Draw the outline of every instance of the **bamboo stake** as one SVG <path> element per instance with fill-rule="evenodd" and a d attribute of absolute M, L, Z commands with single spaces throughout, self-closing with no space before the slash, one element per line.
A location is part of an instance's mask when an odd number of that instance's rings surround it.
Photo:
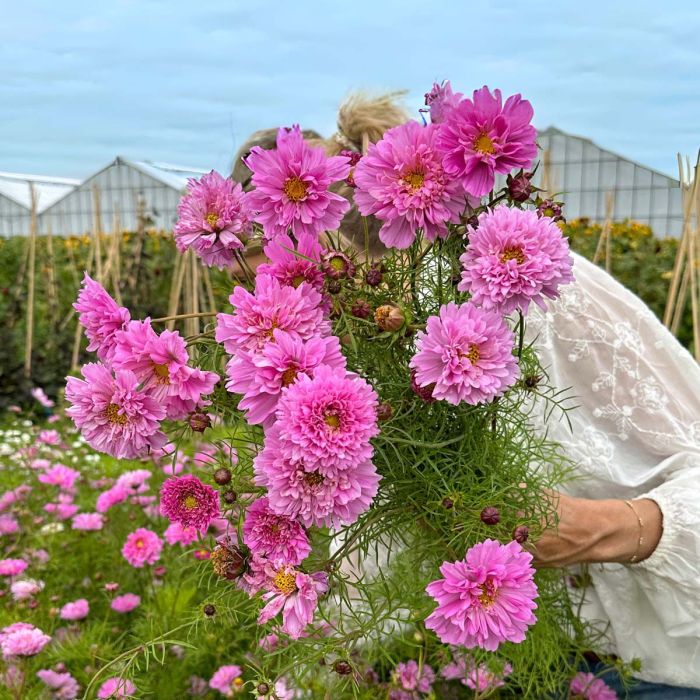
<path fill-rule="evenodd" d="M 103 269 L 102 264 L 101 241 L 102 230 L 100 192 L 98 187 L 95 183 L 92 187 L 93 211 L 93 239 L 95 243 L 96 278 L 98 282 L 103 283 Z"/>
<path fill-rule="evenodd" d="M 151 319 L 151 323 L 160 322 L 168 322 L 178 320 L 186 319 L 194 317 L 201 318 L 216 316 L 218 312 L 214 311 L 209 312 L 199 312 L 195 314 L 186 313 Z"/>
<path fill-rule="evenodd" d="M 206 266 L 202 268 L 202 275 L 210 311 L 215 311 L 216 307 L 215 299 L 214 297 L 209 268 Z"/>
<path fill-rule="evenodd" d="M 186 269 L 185 255 L 179 255 L 176 261 L 176 268 L 174 272 L 169 302 L 168 313 L 169 320 L 167 328 L 172 331 L 176 322 L 172 317 L 177 315 L 183 282 Z"/>
<path fill-rule="evenodd" d="M 52 232 L 52 228 L 50 220 L 47 225 L 47 257 L 48 255 L 47 268 L 48 298 L 49 306 L 51 313 L 52 324 L 55 326 L 57 322 L 59 313 L 55 274 Z"/>
<path fill-rule="evenodd" d="M 611 261 L 610 241 L 611 235 L 613 214 L 614 210 L 614 194 L 610 191 L 605 194 L 605 218 L 604 222 L 593 259 L 594 264 L 598 264 L 604 249 L 605 251 L 606 271 L 610 273 Z"/>
<path fill-rule="evenodd" d="M 30 378 L 31 374 L 33 334 L 34 312 L 35 279 L 37 212 L 37 205 L 36 192 L 33 183 L 29 181 L 31 208 L 29 242 L 28 279 L 28 292 L 25 345 L 24 378 Z"/>
<path fill-rule="evenodd" d="M 700 177 L 700 164 L 697 164 L 694 173 L 694 189 L 695 195 L 693 204 L 695 209 L 696 223 L 691 239 L 692 243 L 691 248 L 693 252 L 692 266 L 690 271 L 691 285 L 691 293 L 692 295 L 694 285 L 695 291 L 693 314 L 694 353 L 696 361 L 700 362 L 700 305 L 697 298 L 698 292 L 698 278 L 699 272 L 696 254 L 700 232 L 700 192 L 698 189 L 697 184 Z"/>
<path fill-rule="evenodd" d="M 686 266 L 679 292 L 676 306 L 674 310 L 674 314 L 670 328 L 672 334 L 677 337 L 680 325 L 687 301 L 690 273 L 690 267 Z"/>
<path fill-rule="evenodd" d="M 71 362 L 71 371 L 76 371 L 79 367 L 78 361 L 79 361 L 80 348 L 82 336 L 82 327 L 79 322 L 77 322 L 75 331 L 73 348 Z M 95 256 L 95 247 L 94 242 L 90 245 L 86 262 L 85 269 L 88 274 L 90 274 Z"/>

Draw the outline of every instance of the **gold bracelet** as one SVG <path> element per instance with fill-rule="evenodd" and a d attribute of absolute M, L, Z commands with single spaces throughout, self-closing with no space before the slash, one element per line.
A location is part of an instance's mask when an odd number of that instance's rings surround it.
<path fill-rule="evenodd" d="M 638 512 L 630 500 L 625 500 L 624 502 L 633 512 L 637 519 L 639 526 L 639 538 L 637 546 L 635 553 L 630 560 L 629 563 L 633 563 L 637 562 L 642 548 L 644 543 L 643 531 L 644 525 L 642 520 Z"/>

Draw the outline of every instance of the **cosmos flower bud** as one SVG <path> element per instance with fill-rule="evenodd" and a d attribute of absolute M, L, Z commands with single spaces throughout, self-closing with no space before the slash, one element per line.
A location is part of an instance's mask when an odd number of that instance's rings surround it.
<path fill-rule="evenodd" d="M 221 485 L 225 485 L 230 483 L 232 477 L 229 469 L 223 467 L 216 470 L 214 474 L 214 480 L 217 484 Z"/>
<path fill-rule="evenodd" d="M 207 604 L 203 606 L 203 610 L 204 614 L 208 617 L 213 617 L 216 613 L 216 609 L 214 605 L 212 604 Z"/>
<path fill-rule="evenodd" d="M 228 490 L 224 491 L 222 495 L 224 502 L 230 505 L 237 501 L 237 493 L 229 488 Z"/>
<path fill-rule="evenodd" d="M 327 283 L 326 288 L 329 294 L 335 295 L 339 294 L 342 289 L 342 286 L 340 281 L 336 279 L 329 279 Z"/>
<path fill-rule="evenodd" d="M 442 501 L 442 505 L 445 509 L 449 510 L 453 508 L 454 507 L 454 503 L 453 499 L 449 497 L 445 497 Z"/>
<path fill-rule="evenodd" d="M 339 660 L 334 663 L 333 670 L 339 675 L 350 675 L 352 671 L 351 665 L 347 661 Z"/>
<path fill-rule="evenodd" d="M 211 560 L 214 571 L 218 576 L 229 580 L 233 580 L 239 577 L 245 572 L 247 565 L 247 558 L 243 551 L 235 545 L 222 543 L 218 543 L 211 554 Z"/>
<path fill-rule="evenodd" d="M 380 285 L 383 279 L 383 275 L 380 266 L 372 265 L 365 275 L 365 280 L 366 284 L 372 287 L 376 287 Z"/>
<path fill-rule="evenodd" d="M 382 331 L 393 332 L 399 331 L 403 326 L 406 320 L 403 312 L 398 306 L 391 304 L 379 306 L 375 312 L 375 322 Z"/>
<path fill-rule="evenodd" d="M 193 412 L 188 419 L 188 423 L 191 429 L 195 432 L 202 433 L 211 426 L 211 419 L 207 414 L 200 412 Z"/>
<path fill-rule="evenodd" d="M 432 403 L 436 400 L 432 394 L 435 387 L 434 383 L 423 387 L 419 386 L 416 380 L 416 371 L 411 369 L 410 378 L 410 382 L 411 388 L 415 394 L 421 398 L 425 403 Z"/>
<path fill-rule="evenodd" d="M 393 409 L 392 405 L 388 402 L 381 402 L 377 407 L 377 420 L 381 422 L 389 420 L 393 415 Z"/>
<path fill-rule="evenodd" d="M 351 314 L 356 317 L 362 319 L 367 319 L 371 312 L 370 306 L 366 300 L 360 299 L 355 302 L 351 308 Z"/>
<path fill-rule="evenodd" d="M 259 695 L 263 696 L 267 695 L 270 691 L 270 686 L 266 683 L 262 682 L 257 685 L 257 686 L 256 690 L 258 694 Z"/>
<path fill-rule="evenodd" d="M 521 170 L 515 177 L 508 175 L 506 182 L 509 196 L 514 202 L 523 203 L 529 199 L 534 189 L 530 181 L 535 173 L 529 172 L 525 172 Z"/>
<path fill-rule="evenodd" d="M 529 528 L 524 525 L 520 525 L 515 528 L 512 535 L 513 539 L 520 544 L 524 543 L 528 540 L 529 534 Z"/>
<path fill-rule="evenodd" d="M 487 506 L 481 511 L 480 518 L 482 522 L 488 525 L 493 525 L 497 524 L 500 520 L 500 513 L 498 509 L 492 506 Z"/>

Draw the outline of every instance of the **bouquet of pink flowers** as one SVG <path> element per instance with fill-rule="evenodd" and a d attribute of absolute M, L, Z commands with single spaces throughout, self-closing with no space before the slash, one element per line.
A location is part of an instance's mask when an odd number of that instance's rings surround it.
<path fill-rule="evenodd" d="M 557 389 L 549 387 L 534 350 L 523 341 L 530 303 L 544 308 L 572 278 L 572 259 L 559 225 L 543 208 L 531 180 L 537 149 L 532 106 L 518 94 L 507 99 L 485 87 L 464 98 L 446 83 L 426 94 L 430 123 L 412 121 L 389 130 L 363 154 L 330 155 L 306 143 L 299 128 L 280 129 L 275 150 L 252 149 L 245 162 L 253 174 L 250 192 L 214 171 L 189 185 L 173 235 L 180 251 L 193 250 L 205 264 L 232 270 L 230 304 L 200 336 L 190 340 L 147 319 L 135 320 L 87 275 L 75 307 L 98 360 L 67 383 L 68 412 L 90 445 L 117 458 L 159 457 L 174 462 L 191 433 L 208 435 L 214 449 L 193 473 L 172 473 L 161 489 L 160 514 L 195 541 L 218 523 L 209 565 L 218 578 L 218 605 L 235 613 L 237 625 L 252 626 L 268 654 L 254 666 L 259 697 L 270 697 L 284 676 L 313 689 L 320 659 L 340 681 L 333 697 L 360 696 L 369 685 L 394 699 L 423 697 L 439 688 L 431 664 L 442 667 L 441 679 L 458 679 L 478 693 L 505 686 L 543 698 L 573 676 L 581 652 L 594 646 L 586 626 L 577 619 L 564 574 L 555 570 L 535 572 L 528 544 L 555 517 L 543 492 L 561 482 L 568 468 L 553 445 L 529 423 L 534 396 L 560 407 Z M 387 250 L 379 260 L 345 242 L 337 231 L 352 202 L 333 191 L 339 181 L 354 187 L 354 207 L 380 224 L 379 238 Z M 124 544 L 125 560 L 138 568 L 153 562 L 161 543 L 154 532 L 135 531 Z M 267 262 L 250 270 L 245 249 L 251 240 L 262 240 Z M 496 188 L 496 176 L 509 175 L 503 188 Z"/>

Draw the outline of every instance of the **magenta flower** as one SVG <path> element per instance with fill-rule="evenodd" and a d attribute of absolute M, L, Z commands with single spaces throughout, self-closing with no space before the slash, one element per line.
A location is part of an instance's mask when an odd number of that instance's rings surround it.
<path fill-rule="evenodd" d="M 99 513 L 106 513 L 110 508 L 127 500 L 129 493 L 124 487 L 116 485 L 99 495 L 96 502 L 96 511 Z"/>
<path fill-rule="evenodd" d="M 256 484 L 267 487 L 269 507 L 274 513 L 297 520 L 307 527 L 314 525 L 320 527 L 338 527 L 354 523 L 361 514 L 368 510 L 377 492 L 380 478 L 373 463 L 368 459 L 348 469 L 329 469 L 322 472 L 316 469 L 307 470 L 303 462 L 291 460 L 285 457 L 280 448 L 277 432 L 274 427 L 267 432 L 264 449 L 255 459 Z"/>
<path fill-rule="evenodd" d="M 72 518 L 77 512 L 79 508 L 77 505 L 72 502 L 72 496 L 65 496 L 61 494 L 57 503 L 48 503 L 44 505 L 44 510 L 48 513 L 53 514 L 59 520 L 66 520 Z"/>
<path fill-rule="evenodd" d="M 81 513 L 73 517 L 72 524 L 72 529 L 83 531 L 94 531 L 101 530 L 104 524 L 104 519 L 101 513 Z"/>
<path fill-rule="evenodd" d="M 39 387 L 35 387 L 30 390 L 32 397 L 40 403 L 43 407 L 47 408 L 51 408 L 55 406 L 55 402 L 48 397 L 43 389 Z"/>
<path fill-rule="evenodd" d="M 0 630 L 0 649 L 5 660 L 21 656 L 33 656 L 41 652 L 46 645 L 51 641 L 51 637 L 38 628 L 30 624 L 19 622 L 6 627 Z"/>
<path fill-rule="evenodd" d="M 119 477 L 115 483 L 115 488 L 124 488 L 131 496 L 135 493 L 145 493 L 149 489 L 147 482 L 152 476 L 152 472 L 147 469 L 137 469 L 123 472 Z"/>
<path fill-rule="evenodd" d="M 216 340 L 223 344 L 228 353 L 235 356 L 240 350 L 259 352 L 272 338 L 274 329 L 278 328 L 304 340 L 317 336 L 326 336 L 330 334 L 330 325 L 324 318 L 321 295 L 309 285 L 303 283 L 297 288 L 281 284 L 278 280 L 268 275 L 258 275 L 256 279 L 255 294 L 251 294 L 242 285 L 235 288 L 229 299 L 235 310 L 235 314 L 218 313 L 217 318 Z"/>
<path fill-rule="evenodd" d="M 90 363 L 81 368 L 85 382 L 75 377 L 67 377 L 66 398 L 71 405 L 66 411 L 80 430 L 88 444 L 97 450 L 118 458 L 133 459 L 144 455 L 151 449 L 160 447 L 168 441 L 161 430 L 159 421 L 165 417 L 165 408 L 140 387 L 139 381 L 133 372 L 124 369 L 113 374 L 105 365 Z"/>
<path fill-rule="evenodd" d="M 514 335 L 499 314 L 481 309 L 470 303 L 458 305 L 452 302 L 440 308 L 439 316 L 428 317 L 426 332 L 418 332 L 416 339 L 417 352 L 409 364 L 415 371 L 415 381 L 421 387 L 436 384 L 431 395 L 437 399 L 443 399 L 455 405 L 463 401 L 473 405 L 487 402 L 502 394 L 513 385 L 519 374 L 519 367 L 513 353 Z"/>
<path fill-rule="evenodd" d="M 110 361 L 114 350 L 115 333 L 124 328 L 131 318 L 128 309 L 119 306 L 100 284 L 84 273 L 83 286 L 73 307 L 79 314 L 79 322 L 84 327 L 86 336 L 89 340 L 88 351 L 97 353 L 98 357 L 104 361 Z"/>
<path fill-rule="evenodd" d="M 242 677 L 242 670 L 240 666 L 236 665 L 223 665 L 213 675 L 209 682 L 209 687 L 227 697 L 232 697 L 244 690 L 244 681 Z"/>
<path fill-rule="evenodd" d="M 208 528 L 211 521 L 220 516 L 219 501 L 218 493 L 210 486 L 205 484 L 192 474 L 169 478 L 164 482 L 160 492 L 161 500 L 160 504 L 162 513 L 171 521 L 178 522 L 185 527 L 193 527 L 198 530 L 204 531 Z"/>
<path fill-rule="evenodd" d="M 115 333 L 116 343 L 112 363 L 115 369 L 132 371 L 152 397 L 166 407 L 168 418 L 181 419 L 202 403 L 202 396 L 210 393 L 219 379 L 218 374 L 190 367 L 186 344 L 179 332 L 165 330 L 159 335 L 152 329 L 150 320 L 141 321 L 131 321 L 124 330 Z"/>
<path fill-rule="evenodd" d="M 46 470 L 38 476 L 38 481 L 45 484 L 54 485 L 65 491 L 73 491 L 75 482 L 80 476 L 80 472 L 70 468 L 65 465 L 59 463 Z"/>
<path fill-rule="evenodd" d="M 4 536 L 12 534 L 19 532 L 19 524 L 17 520 L 12 515 L 4 514 L 0 516 L 0 536 Z"/>
<path fill-rule="evenodd" d="M 474 91 L 472 100 L 464 99 L 455 107 L 447 112 L 444 123 L 440 125 L 437 144 L 444 155 L 443 161 L 446 173 L 451 177 L 458 178 L 469 193 L 478 197 L 486 194 L 494 188 L 495 173 L 506 173 L 516 168 L 529 169 L 537 154 L 536 130 L 530 123 L 533 116 L 532 105 L 518 94 L 509 97 L 503 105 L 500 91 L 495 89 L 493 95 L 485 85 L 482 89 Z"/>
<path fill-rule="evenodd" d="M 470 648 L 478 647 L 494 652 L 503 641 L 519 643 L 524 640 L 527 628 L 537 620 L 532 611 L 536 607 L 537 588 L 533 580 L 532 555 L 522 549 L 515 540 L 503 545 L 496 541 L 488 539 L 469 548 L 465 560 L 452 563 L 446 561 L 440 568 L 443 578 L 429 584 L 425 591 L 438 602 L 438 606 L 426 620 L 426 627 L 435 631 L 442 642 Z"/>
<path fill-rule="evenodd" d="M 111 603 L 111 609 L 118 613 L 125 614 L 130 612 L 137 608 L 141 604 L 141 599 L 137 594 L 127 593 L 113 599 Z"/>
<path fill-rule="evenodd" d="M 279 235 L 287 234 L 290 228 L 298 240 L 303 236 L 315 236 L 324 231 L 337 229 L 350 204 L 344 197 L 327 191 L 331 184 L 345 179 L 350 171 L 349 159 L 341 156 L 328 157 L 322 147 L 310 147 L 305 143 L 300 128 L 296 125 L 290 130 L 282 128 L 278 132 L 276 149 L 270 150 L 254 147 L 245 162 L 253 172 L 252 183 L 256 188 L 247 194 L 247 204 L 255 213 L 255 220 L 262 225 L 265 235 L 271 239 Z"/>
<path fill-rule="evenodd" d="M 271 262 L 258 265 L 256 271 L 257 275 L 265 274 L 273 277 L 286 286 L 298 287 L 303 281 L 320 293 L 324 292 L 324 276 L 321 266 L 321 258 L 324 250 L 315 237 L 304 237 L 295 245 L 291 238 L 287 234 L 277 236 L 264 247 L 264 253 Z"/>
<path fill-rule="evenodd" d="M 574 700 L 615 700 L 618 696 L 616 692 L 605 683 L 602 679 L 598 678 L 592 673 L 578 672 L 570 682 L 570 697 Z"/>
<path fill-rule="evenodd" d="M 86 618 L 89 613 L 89 602 L 85 599 L 78 599 L 78 600 L 65 604 L 60 611 L 60 618 L 69 621 L 77 621 Z"/>
<path fill-rule="evenodd" d="M 286 389 L 279 401 L 276 413 L 276 426 L 280 449 L 284 456 L 293 461 L 303 461 L 309 471 L 317 469 L 323 474 L 331 474 L 337 469 L 348 469 L 372 458 L 373 450 L 369 440 L 379 433 L 376 415 L 377 395 L 370 385 L 359 376 L 321 365 L 316 369 L 313 379 L 305 375 L 300 375 L 295 383 Z"/>
<path fill-rule="evenodd" d="M 162 541 L 155 532 L 144 528 L 139 528 L 128 535 L 122 550 L 122 554 L 129 564 L 135 568 L 141 568 L 147 564 L 152 565 L 159 559 L 163 545 Z"/>
<path fill-rule="evenodd" d="M 50 669 L 42 669 L 37 672 L 37 676 L 51 691 L 53 700 L 74 700 L 79 694 L 79 686 L 75 678 L 69 672 L 57 672 Z"/>
<path fill-rule="evenodd" d="M 445 238 L 448 234 L 447 223 L 459 223 L 460 214 L 465 208 L 468 200 L 459 182 L 447 176 L 442 165 L 442 155 L 436 148 L 437 127 L 433 125 L 423 127 L 414 120 L 388 130 L 377 144 L 371 144 L 367 153 L 356 166 L 354 176 L 356 184 L 354 199 L 359 211 L 366 216 L 372 214 L 384 222 L 379 234 L 380 239 L 387 247 L 405 249 L 415 240 L 417 230 L 421 229 L 427 239 Z"/>
<path fill-rule="evenodd" d="M 39 581 L 32 579 L 20 579 L 11 584 L 10 589 L 13 600 L 18 601 L 28 600 L 39 594 L 44 589 L 45 585 L 43 581 Z"/>
<path fill-rule="evenodd" d="M 282 630 L 293 639 L 299 639 L 307 625 L 311 623 L 318 603 L 318 598 L 328 590 L 328 583 L 326 574 L 322 572 L 315 572 L 309 575 L 302 572 L 289 565 L 277 566 L 264 560 L 254 560 L 253 566 L 259 566 L 261 571 L 255 572 L 263 577 L 263 585 L 266 590 L 262 597 L 266 604 L 258 618 L 258 624 L 264 624 L 282 612 Z"/>
<path fill-rule="evenodd" d="M 419 667 L 418 663 L 414 660 L 409 660 L 411 661 L 398 663 L 392 675 L 395 681 L 404 690 L 417 692 L 428 695 L 432 690 L 432 686 L 435 680 L 435 674 L 433 670 L 429 665 L 425 664 Z"/>
<path fill-rule="evenodd" d="M 27 562 L 21 559 L 2 559 L 0 562 L 0 576 L 12 577 L 21 575 L 26 570 L 28 566 Z"/>
<path fill-rule="evenodd" d="M 312 550 L 307 534 L 300 523 L 287 517 L 275 514 L 270 508 L 267 497 L 261 497 L 248 507 L 243 527 L 243 540 L 254 555 L 263 556 L 274 562 L 281 562 L 293 565 L 300 564 Z"/>
<path fill-rule="evenodd" d="M 125 698 L 130 698 L 134 697 L 137 690 L 136 686 L 129 680 L 118 677 L 113 677 L 106 680 L 100 687 L 97 694 L 98 700 L 115 700 Z"/>
<path fill-rule="evenodd" d="M 216 266 L 222 269 L 233 265 L 236 251 L 242 250 L 247 239 L 252 232 L 252 222 L 248 211 L 242 186 L 212 170 L 197 180 L 193 178 L 188 179 L 187 192 L 178 205 L 178 220 L 173 229 L 176 244 L 181 253 L 191 248 L 199 255 L 204 263 L 209 266 Z"/>
<path fill-rule="evenodd" d="M 61 444 L 61 437 L 57 430 L 41 430 L 37 438 L 37 441 L 46 445 L 57 446 Z"/>
<path fill-rule="evenodd" d="M 470 292 L 473 304 L 507 315 L 518 308 L 525 314 L 531 301 L 546 310 L 544 297 L 557 298 L 559 286 L 573 281 L 572 260 L 567 241 L 558 225 L 547 217 L 540 218 L 535 211 L 518 209 L 502 205 L 481 214 L 477 229 L 469 228 L 469 245 L 460 259 L 463 269 L 458 290 Z"/>
<path fill-rule="evenodd" d="M 444 122 L 448 113 L 456 107 L 463 98 L 463 93 L 453 93 L 449 79 L 440 84 L 434 83 L 431 91 L 425 94 L 425 104 L 430 110 L 421 110 L 422 112 L 429 111 L 432 124 L 437 124 Z"/>
<path fill-rule="evenodd" d="M 199 536 L 197 529 L 191 526 L 184 526 L 179 522 L 172 522 L 165 531 L 163 535 L 164 538 L 167 543 L 172 546 L 179 543 L 182 547 L 186 547 L 196 542 Z"/>
<path fill-rule="evenodd" d="M 512 667 L 510 663 L 505 663 L 502 673 L 495 673 L 489 669 L 486 664 L 482 663 L 477 666 L 473 665 L 471 669 L 467 672 L 466 677 L 462 680 L 463 684 L 472 689 L 481 692 L 505 686 L 504 677 L 512 673 Z"/>
<path fill-rule="evenodd" d="M 301 374 L 313 377 L 316 368 L 322 365 L 345 371 L 346 361 L 341 351 L 337 336 L 313 337 L 305 341 L 284 331 L 274 329 L 272 338 L 258 354 L 242 350 L 227 363 L 227 390 L 244 395 L 237 408 L 245 410 L 247 422 L 253 424 L 261 423 L 268 426 L 272 423 L 279 398 L 284 389 L 294 383 Z"/>

